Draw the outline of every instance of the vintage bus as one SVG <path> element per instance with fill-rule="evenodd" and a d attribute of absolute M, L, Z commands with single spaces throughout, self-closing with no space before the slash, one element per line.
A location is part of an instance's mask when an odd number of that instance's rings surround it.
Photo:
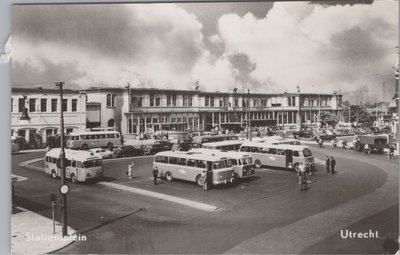
<path fill-rule="evenodd" d="M 105 147 L 112 148 L 121 145 L 121 134 L 117 131 L 89 131 L 85 132 L 81 132 L 71 133 L 67 135 L 66 144 L 66 148 L 88 150 L 86 149 L 93 148 Z"/>
<path fill-rule="evenodd" d="M 235 141 L 239 140 L 238 136 L 231 134 L 223 134 L 221 135 L 214 135 L 198 136 L 194 137 L 193 143 L 198 147 L 202 147 L 203 144 L 206 143 L 222 141 L 236 140 Z"/>
<path fill-rule="evenodd" d="M 70 179 L 73 183 L 80 182 L 84 182 L 90 179 L 98 178 L 103 176 L 103 172 L 102 159 L 98 157 L 87 151 L 83 151 L 75 150 L 65 149 L 65 165 L 66 177 Z M 47 152 L 45 158 L 45 172 L 53 178 L 57 178 L 61 176 L 60 162 L 60 148 L 55 148 Z"/>
<path fill-rule="evenodd" d="M 227 159 L 226 157 L 213 156 L 206 154 L 191 152 L 180 152 L 164 151 L 156 154 L 153 164 L 153 170 L 156 166 L 159 172 L 159 176 L 164 177 L 170 182 L 174 179 L 178 179 L 196 182 L 200 186 L 202 185 L 201 174 L 203 171 L 212 170 L 212 181 L 213 185 L 232 183 L 234 179 L 233 167 Z"/>
<path fill-rule="evenodd" d="M 283 139 L 271 140 L 273 139 L 264 141 L 266 143 L 276 145 L 280 144 L 297 145 L 301 145 L 300 141 L 296 139 L 284 138 Z"/>
<path fill-rule="evenodd" d="M 213 156 L 226 157 L 232 162 L 230 163 L 233 167 L 234 173 L 236 178 L 247 178 L 253 176 L 255 173 L 254 166 L 251 154 L 250 153 L 246 153 L 235 151 L 226 151 L 215 149 L 208 149 L 203 146 L 203 148 L 192 149 L 190 152 L 196 152 Z"/>
<path fill-rule="evenodd" d="M 252 142 L 247 142 L 241 145 L 240 152 L 246 152 L 251 153 L 253 158 L 255 167 L 259 168 L 264 165 L 267 166 L 278 167 L 292 169 L 298 171 L 298 166 L 302 163 L 310 168 L 310 170 L 315 171 L 314 158 L 309 147 L 301 145 L 293 145 L 281 144 L 275 145 L 266 143 Z"/>
<path fill-rule="evenodd" d="M 246 142 L 242 140 L 229 140 L 227 141 L 223 141 L 206 143 L 202 145 L 202 148 L 215 150 L 230 151 L 239 151 L 239 149 L 242 143 Z"/>

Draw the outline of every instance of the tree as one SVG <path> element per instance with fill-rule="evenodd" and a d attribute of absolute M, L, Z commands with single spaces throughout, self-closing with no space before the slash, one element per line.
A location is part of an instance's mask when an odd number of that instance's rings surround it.
<path fill-rule="evenodd" d="M 321 111 L 320 114 L 320 119 L 321 125 L 328 125 L 333 127 L 337 124 L 338 120 L 336 115 L 334 113 L 327 111 Z"/>

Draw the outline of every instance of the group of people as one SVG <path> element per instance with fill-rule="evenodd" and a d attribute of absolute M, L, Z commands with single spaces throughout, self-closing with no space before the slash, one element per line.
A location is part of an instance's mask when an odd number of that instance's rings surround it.
<path fill-rule="evenodd" d="M 335 174 L 336 173 L 335 168 L 336 164 L 336 160 L 332 157 L 326 156 L 326 167 L 327 173 Z"/>
<path fill-rule="evenodd" d="M 133 172 L 134 164 L 132 161 L 128 166 L 128 168 L 127 175 L 129 179 L 133 179 Z M 155 167 L 152 172 L 153 175 L 154 185 L 157 185 L 157 181 L 159 172 L 157 167 Z"/>

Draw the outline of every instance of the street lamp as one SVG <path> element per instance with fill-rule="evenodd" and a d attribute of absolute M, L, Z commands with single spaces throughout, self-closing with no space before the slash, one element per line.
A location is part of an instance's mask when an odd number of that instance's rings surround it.
<path fill-rule="evenodd" d="M 61 144 L 60 159 L 61 179 L 61 183 L 60 192 L 62 196 L 62 236 L 67 236 L 67 194 L 69 189 L 65 187 L 67 187 L 66 182 L 65 161 L 64 139 L 64 132 L 63 101 L 63 88 L 64 82 L 59 82 L 55 83 L 55 85 L 60 88 L 60 101 L 61 105 L 60 114 L 60 120 Z"/>

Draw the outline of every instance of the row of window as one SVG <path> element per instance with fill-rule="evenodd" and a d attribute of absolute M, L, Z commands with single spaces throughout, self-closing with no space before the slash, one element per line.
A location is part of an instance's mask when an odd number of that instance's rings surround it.
<path fill-rule="evenodd" d="M 106 103 L 107 107 L 116 107 L 116 95 L 114 94 L 107 94 L 106 99 Z"/>
<path fill-rule="evenodd" d="M 160 156 L 156 156 L 155 161 L 156 162 L 169 164 L 186 166 L 199 168 L 206 169 L 206 167 L 207 161 L 203 160 L 198 160 L 182 158 L 174 157 Z M 211 167 L 213 169 L 221 169 L 226 168 L 226 166 L 225 161 L 219 161 L 215 162 L 212 162 Z"/>
<path fill-rule="evenodd" d="M 69 167 L 86 168 L 101 166 L 102 166 L 102 161 L 100 160 L 91 160 L 82 162 L 73 160 L 65 159 L 65 167 Z M 53 163 L 57 165 L 57 167 L 60 167 L 61 160 L 59 158 L 49 157 L 51 156 L 46 156 L 45 158 L 45 162 L 49 163 Z"/>
<path fill-rule="evenodd" d="M 67 139 L 74 140 L 82 140 L 99 139 L 105 139 L 116 138 L 120 138 L 120 135 L 117 133 L 113 133 L 109 134 L 98 134 L 76 135 L 72 135 L 67 138 Z"/>
<path fill-rule="evenodd" d="M 282 149 L 270 148 L 266 148 L 251 146 L 242 146 L 240 149 L 240 151 L 244 152 L 259 153 L 265 154 L 278 155 L 285 156 L 286 154 L 286 150 Z M 299 151 L 293 151 L 293 154 L 291 154 L 295 157 L 299 157 L 300 155 Z"/>
<path fill-rule="evenodd" d="M 50 109 L 48 109 L 48 99 L 46 98 L 41 98 L 38 105 L 37 102 L 39 99 L 35 98 L 31 98 L 27 100 L 23 98 L 19 98 L 18 101 L 18 112 L 23 112 L 24 108 L 26 107 L 26 103 L 28 103 L 28 107 L 27 108 L 29 112 L 57 112 L 58 106 L 58 99 L 56 98 L 50 99 Z M 77 111 L 77 107 L 78 99 L 71 99 L 71 109 L 72 113 Z M 68 103 L 69 99 L 63 99 L 62 106 L 62 108 L 64 112 L 68 111 Z M 11 100 L 11 112 L 15 111 L 14 110 L 13 105 L 13 97 Z"/>

